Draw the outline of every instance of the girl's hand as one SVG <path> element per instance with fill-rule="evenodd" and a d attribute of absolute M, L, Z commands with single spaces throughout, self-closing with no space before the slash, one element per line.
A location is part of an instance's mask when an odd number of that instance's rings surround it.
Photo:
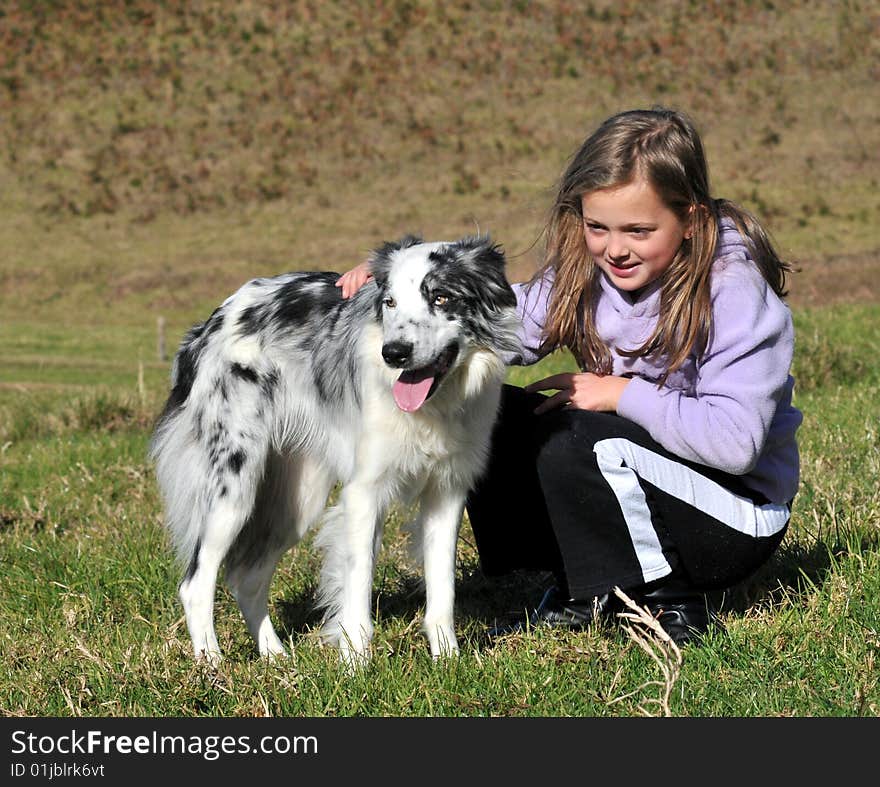
<path fill-rule="evenodd" d="M 352 269 L 341 275 L 337 281 L 335 286 L 342 288 L 342 297 L 347 299 L 355 294 L 372 276 L 369 271 L 369 266 L 366 260 Z"/>
<path fill-rule="evenodd" d="M 524 388 L 529 392 L 544 391 L 554 389 L 558 391 L 535 409 L 535 414 L 540 414 L 557 407 L 569 406 L 579 409 L 597 411 L 616 411 L 619 399 L 624 389 L 629 382 L 629 378 L 613 376 L 601 376 L 590 373 L 560 373 L 532 383 Z"/>

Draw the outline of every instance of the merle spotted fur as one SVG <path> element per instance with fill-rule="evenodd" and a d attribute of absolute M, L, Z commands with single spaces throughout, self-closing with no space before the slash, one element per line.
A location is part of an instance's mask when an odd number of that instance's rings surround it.
<path fill-rule="evenodd" d="M 374 278 L 350 299 L 342 299 L 334 272 L 296 272 L 249 282 L 185 335 L 173 364 L 170 395 L 155 428 L 151 448 L 173 545 L 184 569 L 180 593 L 195 654 L 216 660 L 220 652 L 213 624 L 214 591 L 221 566 L 262 655 L 280 654 L 286 651 L 268 616 L 269 585 L 278 560 L 322 516 L 332 485 L 342 483 L 338 504 L 326 514 L 317 542 L 324 554 L 318 601 L 326 609 L 323 633 L 348 659 L 366 658 L 372 633 L 370 588 L 384 517 L 393 500 L 420 503 L 414 530 L 422 535 L 427 603 L 423 624 L 434 656 L 457 651 L 452 615 L 455 542 L 466 493 L 485 465 L 507 357 L 519 350 L 514 295 L 504 275 L 504 253 L 485 236 L 444 243 L 427 243 L 409 236 L 375 250 L 370 261 Z M 395 399 L 399 388 L 407 392 L 408 412 Z"/>

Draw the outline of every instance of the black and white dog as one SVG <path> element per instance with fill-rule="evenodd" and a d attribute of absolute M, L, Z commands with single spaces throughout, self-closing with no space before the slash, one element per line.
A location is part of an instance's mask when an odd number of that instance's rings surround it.
<path fill-rule="evenodd" d="M 316 540 L 324 555 L 318 602 L 327 610 L 322 634 L 351 662 L 367 657 L 372 636 L 371 599 L 374 566 L 386 512 L 393 501 L 419 502 L 415 531 L 420 540 L 426 590 L 424 627 L 433 657 L 457 652 L 453 613 L 456 542 L 466 494 L 485 467 L 508 356 L 519 349 L 515 298 L 504 274 L 504 253 L 485 236 L 435 244 L 408 237 L 373 251 L 369 265 L 374 278 L 350 299 L 343 299 L 332 272 L 297 272 L 249 282 L 185 336 L 173 363 L 171 392 L 150 444 L 171 537 L 186 572 L 179 590 L 195 654 L 215 661 L 220 655 L 213 619 L 215 588 L 220 566 L 262 655 L 285 653 L 267 613 L 270 580 L 282 554 L 300 540 L 325 509 L 332 486 L 341 483 L 338 503 L 328 513 Z"/>

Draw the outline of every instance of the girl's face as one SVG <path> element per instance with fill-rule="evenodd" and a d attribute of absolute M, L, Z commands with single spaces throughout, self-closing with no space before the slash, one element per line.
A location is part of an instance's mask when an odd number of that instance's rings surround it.
<path fill-rule="evenodd" d="M 629 292 L 636 292 L 661 276 L 672 262 L 684 239 L 690 237 L 691 231 L 689 224 L 684 223 L 660 199 L 653 187 L 641 177 L 629 183 L 618 187 L 590 192 L 582 195 L 582 211 L 586 244 L 595 262 L 617 288 Z"/>

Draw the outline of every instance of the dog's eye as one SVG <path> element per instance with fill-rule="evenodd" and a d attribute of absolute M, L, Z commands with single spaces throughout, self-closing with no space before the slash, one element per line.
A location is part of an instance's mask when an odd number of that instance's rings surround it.
<path fill-rule="evenodd" d="M 390 309 L 396 308 L 396 302 L 393 297 L 386 297 L 383 301 L 384 306 Z"/>
<path fill-rule="evenodd" d="M 442 294 L 438 294 L 434 296 L 433 304 L 434 306 L 441 307 L 445 306 L 449 300 L 448 296 Z"/>

